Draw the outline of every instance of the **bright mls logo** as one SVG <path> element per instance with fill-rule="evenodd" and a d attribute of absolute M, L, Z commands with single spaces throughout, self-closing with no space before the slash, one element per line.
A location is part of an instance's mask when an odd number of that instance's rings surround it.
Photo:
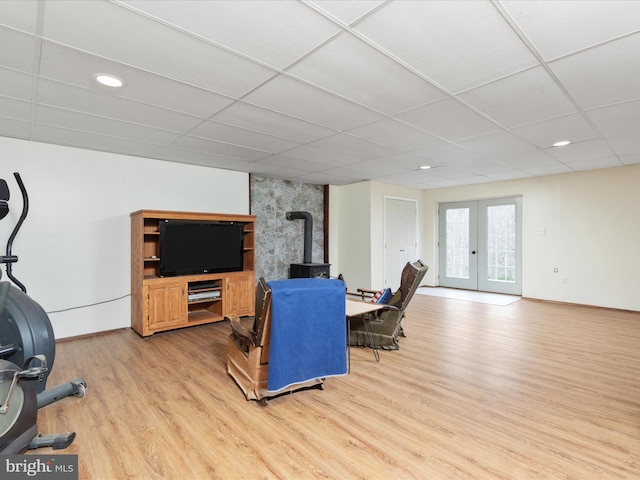
<path fill-rule="evenodd" d="M 24 479 L 47 480 L 78 480 L 78 455 L 3 455 L 0 458 L 0 477 L 4 480 L 20 480 Z"/>

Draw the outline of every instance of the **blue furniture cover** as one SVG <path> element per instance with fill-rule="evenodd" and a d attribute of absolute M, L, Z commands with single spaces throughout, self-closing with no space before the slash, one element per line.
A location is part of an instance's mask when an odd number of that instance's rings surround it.
<path fill-rule="evenodd" d="M 267 389 L 271 391 L 277 391 L 295 384 L 319 378 L 343 375 L 347 374 L 347 356 L 345 290 L 345 285 L 341 280 L 314 278 L 298 278 L 267 282 L 272 291 L 272 302 L 270 344 Z"/>

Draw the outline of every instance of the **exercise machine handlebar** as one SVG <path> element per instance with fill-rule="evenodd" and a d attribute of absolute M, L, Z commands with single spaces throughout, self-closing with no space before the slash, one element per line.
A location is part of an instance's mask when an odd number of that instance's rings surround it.
<path fill-rule="evenodd" d="M 12 248 L 13 242 L 28 213 L 29 203 L 27 192 L 19 173 L 14 172 L 14 176 L 22 194 L 23 206 L 21 214 L 7 242 L 6 252 L 6 256 L 0 256 L 0 263 L 6 264 L 6 269 L 7 277 L 26 294 L 27 293 L 26 288 L 12 273 L 12 264 L 18 262 L 18 257 L 12 254 Z"/>

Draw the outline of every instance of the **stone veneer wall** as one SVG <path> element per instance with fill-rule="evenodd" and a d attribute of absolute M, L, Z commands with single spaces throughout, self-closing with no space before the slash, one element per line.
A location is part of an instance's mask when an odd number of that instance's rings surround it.
<path fill-rule="evenodd" d="M 251 175 L 250 187 L 251 191 L 251 213 L 256 216 L 255 231 L 255 267 L 256 279 L 263 277 L 268 281 L 289 278 L 289 264 L 303 262 L 304 242 L 304 220 L 286 220 L 286 211 L 308 211 L 313 219 L 312 263 L 324 263 L 324 238 L 323 234 L 324 214 L 324 186 L 256 176 Z"/>

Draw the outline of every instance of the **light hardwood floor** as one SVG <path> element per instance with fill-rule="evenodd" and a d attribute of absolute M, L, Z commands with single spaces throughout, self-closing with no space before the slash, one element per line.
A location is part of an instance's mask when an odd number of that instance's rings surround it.
<path fill-rule="evenodd" d="M 640 479 L 640 313 L 624 312 L 523 300 L 504 307 L 416 294 L 409 309 L 400 351 L 381 352 L 381 362 L 375 363 L 371 350 L 352 348 L 350 375 L 326 379 L 325 389 L 302 391 L 271 400 L 267 408 L 246 400 L 226 371 L 226 343 L 230 325 L 224 322 L 141 338 L 129 329 L 60 342 L 49 386 L 81 375 L 89 384 L 86 398 L 69 398 L 40 410 L 38 423 L 41 433 L 72 430 L 78 432 L 74 444 L 62 453 L 78 453 L 81 479 L 406 479 Z"/>

